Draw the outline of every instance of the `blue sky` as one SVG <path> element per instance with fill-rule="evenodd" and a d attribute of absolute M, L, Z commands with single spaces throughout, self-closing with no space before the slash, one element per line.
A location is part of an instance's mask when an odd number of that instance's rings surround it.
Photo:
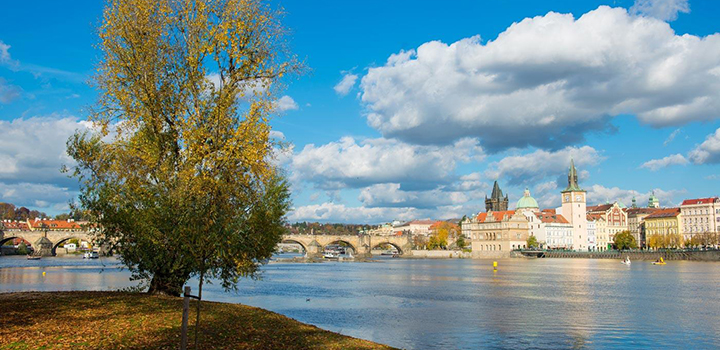
<path fill-rule="evenodd" d="M 618 200 L 628 204 L 634 195 L 642 204 L 653 190 L 665 206 L 677 205 L 682 199 L 718 195 L 720 182 L 720 36 L 716 19 L 720 4 L 714 1 L 654 0 L 622 1 L 461 1 L 450 2 L 316 1 L 273 1 L 285 10 L 284 25 L 291 30 L 289 46 L 309 67 L 307 73 L 285 80 L 286 89 L 278 95 L 280 112 L 272 121 L 273 129 L 291 145 L 278 160 L 292 181 L 294 209 L 288 220 L 369 223 L 427 218 L 442 219 L 474 214 L 484 209 L 484 198 L 496 178 L 514 204 L 527 186 L 543 207 L 558 207 L 570 157 L 575 158 L 590 204 Z M 97 1 L 76 2 L 74 7 L 51 1 L 41 3 L 15 2 L 3 5 L 0 27 L 0 200 L 55 214 L 67 210 L 67 202 L 76 196 L 77 184 L 57 170 L 70 161 L 64 153 L 65 140 L 76 129 L 81 128 L 97 92 L 87 85 L 98 59 L 95 31 L 103 6 Z"/>

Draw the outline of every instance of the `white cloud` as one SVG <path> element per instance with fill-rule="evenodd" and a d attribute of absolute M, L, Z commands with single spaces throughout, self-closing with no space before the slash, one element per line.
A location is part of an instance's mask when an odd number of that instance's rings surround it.
<path fill-rule="evenodd" d="M 27 182 L 68 182 L 67 176 L 59 172 L 62 165 L 73 165 L 73 160 L 66 154 L 66 143 L 69 137 L 77 130 L 86 129 L 90 124 L 84 121 L 79 121 L 72 117 L 59 118 L 53 117 L 35 117 L 27 119 L 21 118 L 10 121 L 0 121 L 0 130 L 3 130 L 3 135 L 0 139 L 0 168 L 6 169 L 0 172 L 0 181 Z"/>
<path fill-rule="evenodd" d="M 395 220 L 406 221 L 422 218 L 431 218 L 439 220 L 455 218 L 460 218 L 464 215 L 468 214 L 468 208 L 461 206 L 450 206 L 440 207 L 436 209 L 419 209 L 410 207 L 406 208 L 393 208 L 377 207 L 371 208 L 362 206 L 358 207 L 350 207 L 343 204 L 329 203 L 324 203 L 320 204 L 314 204 L 293 208 L 287 216 L 288 221 L 293 222 L 310 221 L 333 222 L 378 224 Z"/>
<path fill-rule="evenodd" d="M 276 110 L 279 112 L 283 112 L 291 110 L 296 110 L 299 108 L 297 103 L 289 96 L 285 95 L 276 101 Z"/>
<path fill-rule="evenodd" d="M 561 150 L 553 151 L 538 150 L 523 155 L 511 156 L 506 157 L 499 161 L 491 164 L 486 172 L 486 177 L 494 179 L 505 179 L 510 185 L 530 184 L 539 182 L 549 177 L 566 176 L 571 157 L 574 161 L 576 168 L 594 165 L 600 162 L 603 158 L 598 151 L 589 146 L 578 147 L 567 147 Z M 586 169 L 578 169 L 581 173 Z"/>
<path fill-rule="evenodd" d="M 9 51 L 10 47 L 10 46 L 6 44 L 2 41 L 0 39 L 0 63 L 4 63 L 9 61 L 11 60 Z"/>
<path fill-rule="evenodd" d="M 685 165 L 689 163 L 687 159 L 683 155 L 679 154 L 675 154 L 659 159 L 654 159 L 646 162 L 641 165 L 640 168 L 645 168 L 654 171 L 673 165 Z"/>
<path fill-rule="evenodd" d="M 690 8 L 687 0 L 636 0 L 634 4 L 630 9 L 630 13 L 640 15 L 656 18 L 665 21 L 672 21 L 676 20 L 679 12 L 686 13 L 690 13 Z"/>
<path fill-rule="evenodd" d="M 18 206 L 33 207 L 42 210 L 52 209 L 53 210 L 63 210 L 67 211 L 69 209 L 67 203 L 76 197 L 77 192 L 66 187 L 63 187 L 48 183 L 44 183 L 38 184 L 25 182 L 10 184 L 0 181 L 0 202 L 12 203 Z"/>
<path fill-rule="evenodd" d="M 576 19 L 570 14 L 551 13 L 514 23 L 494 40 L 483 44 L 479 37 L 466 38 L 450 45 L 435 41 L 428 42 L 413 50 L 392 55 L 385 66 L 371 68 L 361 81 L 362 100 L 367 108 L 367 123 L 387 137 L 395 137 L 411 143 L 447 143 L 462 137 L 479 137 L 483 145 L 492 150 L 526 146 L 557 147 L 582 140 L 586 131 L 610 129 L 609 119 L 618 114 L 635 114 L 644 123 L 657 127 L 718 118 L 720 109 L 720 33 L 704 37 L 676 34 L 667 23 L 653 18 L 629 15 L 625 9 L 602 6 Z"/>
<path fill-rule="evenodd" d="M 426 208 L 435 208 L 441 206 L 465 204 L 470 199 L 467 193 L 460 191 L 446 191 L 442 187 L 427 191 L 403 191 L 399 183 L 388 183 L 386 184 L 378 184 L 367 187 L 362 190 L 358 199 L 367 207 L 401 207 Z"/>
<path fill-rule="evenodd" d="M 663 142 L 663 146 L 667 146 L 670 142 L 672 142 L 677 135 L 678 135 L 681 130 L 680 128 L 676 129 L 667 137 L 667 139 Z"/>
<path fill-rule="evenodd" d="M 704 142 L 698 146 L 689 153 L 689 158 L 696 164 L 720 163 L 720 127 L 712 134 L 708 135 Z"/>
<path fill-rule="evenodd" d="M 633 190 L 627 190 L 616 187 L 609 188 L 596 184 L 587 189 L 587 204 L 592 205 L 618 201 L 629 207 L 632 202 L 632 198 L 635 197 L 638 207 L 646 207 L 649 198 L 652 193 L 658 198 L 662 207 L 671 207 L 679 205 L 683 195 L 687 193 L 685 190 L 668 190 L 656 189 L 643 193 Z"/>
<path fill-rule="evenodd" d="M 269 137 L 273 139 L 280 140 L 284 140 L 285 138 L 285 137 L 284 133 L 275 130 L 271 130 L 269 134 Z"/>
<path fill-rule="evenodd" d="M 401 183 L 405 186 L 435 187 L 440 183 L 450 181 L 457 163 L 483 159 L 484 155 L 476 140 L 470 139 L 463 139 L 450 146 L 424 146 L 412 145 L 389 139 L 368 139 L 357 141 L 351 137 L 344 137 L 338 141 L 319 146 L 312 144 L 307 145 L 293 157 L 291 167 L 294 179 L 308 181 L 323 189 L 358 188 L 380 183 Z"/>
<path fill-rule="evenodd" d="M 340 96 L 346 96 L 354 86 L 359 76 L 351 73 L 346 73 L 343 77 L 341 81 L 337 83 L 334 87 L 335 92 Z"/>
<path fill-rule="evenodd" d="M 7 83 L 4 78 L 0 77 L 0 103 L 7 104 L 15 100 L 20 97 L 22 90 L 18 87 Z"/>

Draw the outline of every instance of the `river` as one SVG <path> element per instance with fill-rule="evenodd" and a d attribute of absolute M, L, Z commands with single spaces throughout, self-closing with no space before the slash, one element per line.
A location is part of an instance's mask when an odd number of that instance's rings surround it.
<path fill-rule="evenodd" d="M 535 348 L 540 349 L 575 348 L 580 349 L 679 348 L 705 349 L 716 348 L 720 342 L 720 263 L 673 261 L 662 267 L 639 261 L 628 267 L 615 260 L 569 259 L 500 259 L 498 270 L 493 272 L 492 261 L 459 259 L 428 260 L 412 259 L 382 259 L 377 262 L 361 263 L 330 262 L 309 264 L 291 263 L 270 263 L 263 268 L 262 281 L 245 280 L 240 283 L 238 292 L 225 292 L 216 284 L 205 287 L 204 294 L 208 300 L 241 303 L 268 309 L 325 329 L 402 348 L 421 349 Z M 0 260 L 0 292 L 36 290 L 114 290 L 135 285 L 115 258 L 105 258 L 89 261 L 76 257 L 61 257 L 30 261 L 20 257 L 2 256 Z M 196 280 L 189 283 L 196 289 Z"/>

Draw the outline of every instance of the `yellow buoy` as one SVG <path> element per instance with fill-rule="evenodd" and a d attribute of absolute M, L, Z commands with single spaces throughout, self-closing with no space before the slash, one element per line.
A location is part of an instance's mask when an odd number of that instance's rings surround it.
<path fill-rule="evenodd" d="M 45 270 L 44 272 L 43 270 L 42 275 L 45 276 L 46 274 Z"/>
<path fill-rule="evenodd" d="M 493 267 L 496 268 L 497 268 L 498 264 L 497 261 L 494 261 L 493 263 Z"/>

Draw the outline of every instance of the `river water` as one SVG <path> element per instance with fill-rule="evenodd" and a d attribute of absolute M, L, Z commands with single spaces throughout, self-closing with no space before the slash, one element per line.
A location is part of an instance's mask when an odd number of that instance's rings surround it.
<path fill-rule="evenodd" d="M 402 348 L 413 349 L 471 349 L 486 348 L 587 349 L 672 348 L 707 349 L 720 347 L 720 263 L 672 261 L 665 266 L 654 266 L 647 262 L 634 262 L 630 268 L 614 260 L 568 259 L 500 259 L 498 270 L 493 272 L 492 261 L 457 259 L 429 260 L 381 259 L 377 262 L 363 263 L 328 262 L 311 264 L 289 263 L 271 263 L 263 268 L 262 281 L 241 281 L 238 293 L 224 292 L 217 284 L 206 287 L 203 294 L 210 300 L 241 303 L 268 309 L 325 329 Z M 76 257 L 48 258 L 31 262 L 21 257 L 2 256 L 0 260 L 0 292 L 34 290 L 114 290 L 135 285 L 114 257 L 88 261 Z M 196 280 L 189 283 L 196 289 Z"/>

